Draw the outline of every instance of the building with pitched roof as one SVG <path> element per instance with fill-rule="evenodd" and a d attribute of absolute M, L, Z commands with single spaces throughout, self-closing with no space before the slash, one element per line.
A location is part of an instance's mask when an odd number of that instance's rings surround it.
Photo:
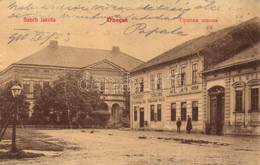
<path fill-rule="evenodd" d="M 260 88 L 260 44 L 258 41 L 257 43 L 220 63 L 218 63 L 209 67 L 202 72 L 205 79 L 204 88 L 205 103 L 206 109 L 205 108 L 207 126 L 206 131 L 209 133 L 215 133 L 219 134 L 223 133 L 236 134 L 260 134 L 260 98 L 259 94 Z"/>
<path fill-rule="evenodd" d="M 4 87 L 9 81 L 17 80 L 20 82 L 30 104 L 30 109 L 32 110 L 37 87 L 42 87 L 46 85 L 53 85 L 53 83 L 59 76 L 64 74 L 68 71 L 84 71 L 86 75 L 90 75 L 100 83 L 100 87 L 103 93 L 101 97 L 105 100 L 105 108 L 111 112 L 111 121 L 115 123 L 120 122 L 123 111 L 126 107 L 125 106 L 126 93 L 123 91 L 127 84 L 126 85 L 127 76 L 129 71 L 143 63 L 142 61 L 126 54 L 120 51 L 119 47 L 113 47 L 112 50 L 101 50 L 71 47 L 63 46 L 59 46 L 57 41 L 50 41 L 49 45 L 41 50 L 17 62 L 12 64 L 4 70 L 0 72 L 0 87 Z"/>
<path fill-rule="evenodd" d="M 228 88 L 220 88 L 217 81 L 213 79 L 215 83 L 211 89 L 207 83 L 209 76 L 205 78 L 206 73 L 215 74 L 214 68 L 220 68 L 225 66 L 232 65 L 232 61 L 237 61 L 237 63 L 247 63 L 244 65 L 250 65 L 246 60 L 254 60 L 254 57 L 242 58 L 244 53 L 253 51 L 259 41 L 260 27 L 260 22 L 259 18 L 254 18 L 238 25 L 226 28 L 186 42 L 166 52 L 135 68 L 131 72 L 131 83 L 132 88 L 130 96 L 131 104 L 130 106 L 131 110 L 130 118 L 131 122 L 131 127 L 134 129 L 144 128 L 148 129 L 171 130 L 176 130 L 176 122 L 179 117 L 181 119 L 185 129 L 187 118 L 189 115 L 192 119 L 193 131 L 212 133 L 223 133 L 227 130 L 224 126 L 230 123 L 229 96 Z M 218 97 L 217 107 L 217 111 L 211 112 L 211 106 L 208 90 L 222 92 L 222 95 Z M 214 116 L 213 113 L 217 113 L 218 117 Z M 223 92 L 228 92 L 224 96 Z"/>

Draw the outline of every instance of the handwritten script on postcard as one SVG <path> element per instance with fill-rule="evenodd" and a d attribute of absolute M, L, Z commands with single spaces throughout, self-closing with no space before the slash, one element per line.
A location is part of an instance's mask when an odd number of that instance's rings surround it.
<path fill-rule="evenodd" d="M 25 40 L 37 42 L 41 45 L 49 40 L 54 39 L 69 41 L 73 32 L 67 31 L 65 32 L 38 30 L 33 29 L 34 26 L 37 27 L 48 24 L 50 26 L 62 26 L 62 24 L 69 24 L 75 21 L 83 23 L 90 22 L 92 26 L 97 28 L 103 26 L 120 26 L 119 32 L 124 35 L 140 35 L 144 37 L 149 37 L 155 35 L 173 35 L 181 37 L 189 35 L 191 33 L 184 27 L 189 23 L 215 23 L 219 21 L 218 19 L 208 15 L 202 17 L 199 15 L 193 15 L 194 12 L 203 14 L 205 12 L 213 14 L 227 10 L 241 10 L 240 5 L 234 6 L 224 1 L 212 0 L 197 0 L 196 2 L 189 0 L 174 0 L 160 1 L 154 0 L 141 2 L 137 1 L 134 3 L 125 0 L 113 1 L 82 1 L 78 0 L 72 1 L 49 1 L 37 2 L 30 0 L 32 1 L 11 1 L 5 2 L 5 8 L 7 12 L 7 18 L 12 21 L 30 24 L 30 28 L 13 27 L 13 31 L 8 38 L 8 44 Z M 241 1 L 231 0 L 233 1 L 238 3 Z"/>

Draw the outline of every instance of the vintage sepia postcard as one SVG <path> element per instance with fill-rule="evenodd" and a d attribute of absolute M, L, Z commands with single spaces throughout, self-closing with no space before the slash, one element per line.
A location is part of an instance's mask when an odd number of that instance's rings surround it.
<path fill-rule="evenodd" d="M 259 164 L 260 148 L 260 27 L 260 0 L 119 0 L 0 0 L 0 15 L 1 21 L 0 34 L 0 164 L 17 164 L 112 165 L 148 165 L 203 164 L 211 165 L 215 164 L 254 165 Z"/>

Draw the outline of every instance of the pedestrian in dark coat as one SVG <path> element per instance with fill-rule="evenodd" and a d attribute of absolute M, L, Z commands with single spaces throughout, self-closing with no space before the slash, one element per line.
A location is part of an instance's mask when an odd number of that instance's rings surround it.
<path fill-rule="evenodd" d="M 176 123 L 177 127 L 177 133 L 181 133 L 181 124 L 182 124 L 180 119 L 179 117 Z"/>
<path fill-rule="evenodd" d="M 190 116 L 188 114 L 188 117 L 186 129 L 188 133 L 190 133 L 192 128 L 192 122 Z"/>

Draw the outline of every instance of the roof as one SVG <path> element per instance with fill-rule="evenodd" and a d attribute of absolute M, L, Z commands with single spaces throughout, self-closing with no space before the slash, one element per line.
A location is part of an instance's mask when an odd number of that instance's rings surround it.
<path fill-rule="evenodd" d="M 206 70 L 203 72 L 207 72 L 214 71 L 220 69 L 231 67 L 243 64 L 246 64 L 251 62 L 260 61 L 260 42 L 259 42 L 253 46 L 246 49 L 235 55 L 231 57 L 226 60 L 216 64 L 210 67 Z"/>
<path fill-rule="evenodd" d="M 144 62 L 138 59 L 137 59 L 119 51 L 119 47 L 117 51 L 109 50 L 102 50 L 82 48 L 69 47 L 65 46 L 58 46 L 57 43 L 51 43 L 57 41 L 52 41 L 51 40 L 50 45 L 35 53 L 15 63 L 16 64 L 30 65 L 51 66 L 66 67 L 70 67 L 81 68 L 98 62 L 103 60 L 107 60 L 128 71 L 143 63 Z"/>
<path fill-rule="evenodd" d="M 254 17 L 256 18 L 251 19 L 236 26 L 232 26 L 209 34 L 210 35 L 204 36 L 203 36 L 193 39 L 171 49 L 158 56 L 139 66 L 133 69 L 132 72 L 134 72 L 146 69 L 165 63 L 187 57 L 196 54 L 205 49 L 206 50 L 212 47 L 213 44 L 222 42 L 221 39 L 226 37 L 227 38 L 229 34 L 239 28 L 239 30 L 244 30 L 244 31 L 248 28 L 244 28 L 246 25 L 251 24 L 250 28 L 252 27 L 259 28 L 260 19 L 258 17 Z M 257 24 L 257 26 L 254 25 Z M 219 41 L 221 42 L 216 42 Z"/>

